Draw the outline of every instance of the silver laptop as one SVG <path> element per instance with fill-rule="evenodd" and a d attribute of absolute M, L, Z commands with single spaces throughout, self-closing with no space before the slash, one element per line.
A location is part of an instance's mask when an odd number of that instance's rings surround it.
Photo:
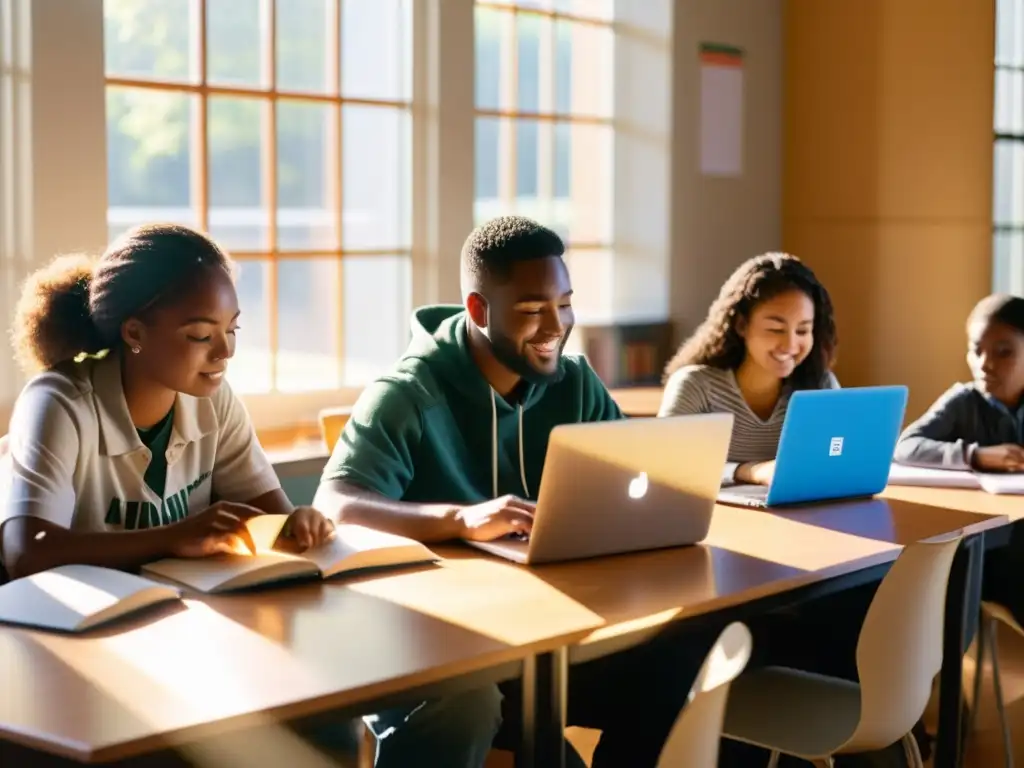
<path fill-rule="evenodd" d="M 551 432 L 532 531 L 527 539 L 509 537 L 489 542 L 469 542 L 474 546 L 518 563 L 536 564 L 700 543 L 707 535 L 731 436 L 733 418 L 731 414 L 704 414 L 661 418 L 643 418 L 557 426 Z"/>

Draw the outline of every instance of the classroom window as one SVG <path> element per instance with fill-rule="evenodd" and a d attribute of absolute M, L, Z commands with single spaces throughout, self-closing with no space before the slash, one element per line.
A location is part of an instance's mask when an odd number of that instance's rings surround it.
<path fill-rule="evenodd" d="M 331 391 L 365 384 L 393 362 L 407 344 L 411 296 L 411 64 L 413 0 L 106 0 L 104 5 L 108 144 L 109 236 L 148 220 L 176 221 L 210 232 L 239 262 L 238 289 L 242 312 L 238 351 L 228 374 L 235 390 L 249 394 Z"/>
<path fill-rule="evenodd" d="M 994 126 L 995 130 L 993 196 L 994 239 L 993 244 L 993 281 L 995 290 L 1024 295 L 1024 0 L 998 0 L 996 20 Z"/>
<path fill-rule="evenodd" d="M 574 299 L 578 317 L 585 320 L 592 306 L 596 315 L 609 299 L 612 229 L 613 165 L 614 30 L 612 0 L 477 0 L 475 8 L 475 219 L 478 224 L 497 215 L 516 213 L 534 218 L 556 230 L 566 242 L 576 290 Z M 594 278 L 584 283 L 582 264 Z"/>

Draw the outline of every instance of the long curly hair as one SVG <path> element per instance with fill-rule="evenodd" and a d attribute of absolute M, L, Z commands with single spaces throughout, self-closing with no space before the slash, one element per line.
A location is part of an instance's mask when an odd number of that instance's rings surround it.
<path fill-rule="evenodd" d="M 684 341 L 665 369 L 665 381 L 675 371 L 687 365 L 705 365 L 721 369 L 737 369 L 746 355 L 745 344 L 737 329 L 739 320 L 748 320 L 754 308 L 761 303 L 790 290 L 801 290 L 814 304 L 813 347 L 809 355 L 794 371 L 789 380 L 794 389 L 818 389 L 833 366 L 838 343 L 833 307 L 829 294 L 810 269 L 796 257 L 785 253 L 766 253 L 746 261 L 724 283 L 705 320 L 688 339 Z"/>

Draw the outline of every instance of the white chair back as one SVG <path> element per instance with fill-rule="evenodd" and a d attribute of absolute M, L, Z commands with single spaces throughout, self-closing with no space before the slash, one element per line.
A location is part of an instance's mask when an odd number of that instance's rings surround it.
<path fill-rule="evenodd" d="M 960 531 L 939 538 L 918 542 L 905 548 L 880 584 L 867 613 L 858 641 L 856 657 L 861 693 L 861 710 L 858 728 L 839 752 L 859 752 L 885 748 L 904 737 L 923 714 L 932 691 L 933 682 L 942 665 L 944 616 L 950 569 L 963 535 Z"/>
<path fill-rule="evenodd" d="M 661 751 L 657 768 L 713 768 L 717 765 L 722 726 L 730 684 L 745 668 L 751 655 L 752 639 L 749 629 L 741 623 L 733 623 L 725 628 L 709 652 L 691 689 L 687 704 L 680 713 Z"/>

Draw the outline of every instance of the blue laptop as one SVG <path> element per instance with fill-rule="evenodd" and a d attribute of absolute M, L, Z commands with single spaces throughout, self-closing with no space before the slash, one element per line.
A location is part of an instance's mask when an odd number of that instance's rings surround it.
<path fill-rule="evenodd" d="M 902 427 L 909 390 L 904 386 L 871 387 L 797 391 L 791 396 L 782 430 L 771 486 L 749 485 L 724 486 L 719 492 L 718 500 L 724 503 L 756 507 L 769 507 L 844 498 L 869 497 L 881 492 L 887 486 L 894 450 Z"/>

